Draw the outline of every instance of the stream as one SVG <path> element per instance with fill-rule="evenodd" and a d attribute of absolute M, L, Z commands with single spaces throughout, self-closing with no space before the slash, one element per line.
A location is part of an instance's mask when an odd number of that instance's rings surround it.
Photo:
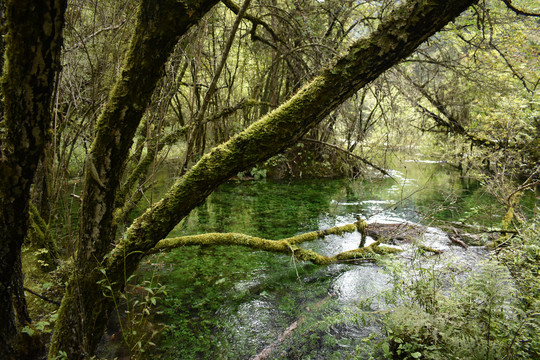
<path fill-rule="evenodd" d="M 166 293 L 159 296 L 151 321 L 160 334 L 151 340 L 157 344 L 148 349 L 148 358 L 173 359 L 252 359 L 266 350 L 272 352 L 268 359 L 348 359 L 357 356 L 363 338 L 379 330 L 376 322 L 362 321 L 359 312 L 385 310 L 386 304 L 380 294 L 389 288 L 389 275 L 382 266 L 369 262 L 358 265 L 336 264 L 324 267 L 295 261 L 291 257 L 232 246 L 207 247 L 193 246 L 150 257 L 142 264 L 137 274 L 137 279 L 165 285 Z M 178 225 L 170 236 L 212 232 L 238 232 L 270 239 L 276 239 L 354 222 L 359 215 L 370 223 L 421 223 L 427 227 L 423 237 L 424 244 L 443 251 L 434 265 L 470 270 L 488 254 L 483 246 L 471 246 L 467 250 L 451 243 L 445 233 L 430 224 L 434 218 L 487 225 L 499 223 L 502 215 L 495 201 L 481 190 L 479 183 L 461 178 L 443 164 L 428 162 L 403 162 L 399 169 L 392 171 L 392 177 L 373 180 L 331 180 L 327 179 L 286 181 L 231 181 L 223 185 Z M 356 232 L 339 236 L 332 235 L 301 246 L 329 255 L 358 247 L 361 235 Z M 399 258 L 413 258 L 415 249 L 411 244 L 405 244 Z"/>

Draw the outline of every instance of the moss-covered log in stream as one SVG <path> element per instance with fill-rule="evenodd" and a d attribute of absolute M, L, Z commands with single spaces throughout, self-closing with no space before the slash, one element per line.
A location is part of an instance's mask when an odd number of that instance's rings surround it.
<path fill-rule="evenodd" d="M 339 262 L 370 257 L 376 254 L 383 254 L 397 252 L 401 250 L 388 247 L 380 247 L 378 242 L 374 242 L 368 246 L 340 253 L 330 257 L 319 254 L 311 250 L 306 250 L 295 245 L 332 235 L 340 235 L 344 233 L 353 232 L 358 230 L 363 238 L 365 237 L 366 223 L 363 221 L 358 221 L 353 224 L 349 224 L 319 231 L 310 232 L 279 240 L 270 240 L 238 233 L 212 233 L 164 239 L 159 242 L 151 252 L 156 252 L 168 250 L 185 246 L 202 245 L 237 245 L 259 250 L 287 254 L 293 256 L 297 259 L 303 261 L 309 261 L 315 264 L 322 265 L 326 265 Z"/>

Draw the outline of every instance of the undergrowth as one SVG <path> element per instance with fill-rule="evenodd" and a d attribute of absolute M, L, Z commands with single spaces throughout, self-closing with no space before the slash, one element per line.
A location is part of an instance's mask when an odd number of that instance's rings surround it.
<path fill-rule="evenodd" d="M 358 359 L 467 359 L 540 359 L 540 353 L 540 277 L 539 217 L 530 226 L 492 255 L 490 259 L 468 269 L 458 269 L 451 264 L 444 264 L 435 257 L 430 261 L 418 261 L 417 255 L 405 262 L 389 261 L 385 266 L 391 278 L 392 287 L 382 295 L 389 310 L 370 315 L 380 322 L 384 336 L 364 340 L 370 344 L 358 348 Z M 366 348 L 372 349 L 366 358 Z"/>

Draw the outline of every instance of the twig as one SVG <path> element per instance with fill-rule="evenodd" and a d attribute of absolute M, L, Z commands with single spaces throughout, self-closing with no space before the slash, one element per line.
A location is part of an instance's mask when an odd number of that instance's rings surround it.
<path fill-rule="evenodd" d="M 448 237 L 451 241 L 452 242 L 464 248 L 464 249 L 468 249 L 468 245 L 463 242 L 463 241 L 458 238 L 457 239 L 458 234 L 456 230 L 454 229 L 453 229 L 456 235 L 457 236 L 449 235 Z"/>
<path fill-rule="evenodd" d="M 304 141 L 321 144 L 339 151 L 344 153 L 349 156 L 353 157 L 357 159 L 371 167 L 377 170 L 383 174 L 389 177 L 397 183 L 397 182 L 385 169 L 381 168 L 367 160 L 357 155 L 339 147 L 335 145 L 325 142 L 313 139 L 312 139 L 305 138 L 300 141 Z"/>
<path fill-rule="evenodd" d="M 45 301 L 52 303 L 59 306 L 61 305 L 61 303 L 55 300 L 53 300 L 42 295 L 32 290 L 25 287 L 23 289 L 28 292 L 40 298 Z"/>
<path fill-rule="evenodd" d="M 520 186 L 516 189 L 508 196 L 507 197 L 507 202 L 510 202 L 511 197 L 515 195 L 517 193 L 527 189 L 530 188 L 534 187 L 540 184 L 540 180 L 538 180 L 530 182 L 529 181 L 532 177 L 532 176 L 536 174 L 539 170 L 537 169 L 525 182 L 525 183 Z"/>
<path fill-rule="evenodd" d="M 253 30 L 255 30 L 258 25 L 260 25 L 270 34 L 274 41 L 278 41 L 284 44 L 284 41 L 279 38 L 274 31 L 271 26 L 261 19 L 256 17 L 249 13 L 245 13 L 244 18 L 250 21 L 254 26 Z M 238 14 L 241 8 L 231 0 L 222 0 L 223 4 L 236 14 Z"/>
<path fill-rule="evenodd" d="M 116 30 L 122 27 L 126 22 L 125 18 L 122 22 L 116 25 L 113 25 L 99 29 L 68 49 L 66 49 L 66 53 L 77 49 L 84 45 L 87 42 L 93 38 L 97 36 L 103 32 Z"/>
<path fill-rule="evenodd" d="M 249 5 L 251 0 L 244 0 L 244 2 L 237 14 L 237 16 L 230 31 L 228 39 L 222 52 L 221 58 L 216 69 L 210 85 L 204 97 L 203 102 L 200 109 L 199 108 L 197 123 L 202 123 L 207 108 L 211 98 L 214 94 L 216 90 L 217 83 L 221 75 L 223 69 L 225 65 L 239 26 Z"/>

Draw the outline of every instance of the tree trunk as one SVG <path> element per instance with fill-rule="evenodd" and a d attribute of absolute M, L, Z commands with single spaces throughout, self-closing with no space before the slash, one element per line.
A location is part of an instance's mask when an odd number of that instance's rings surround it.
<path fill-rule="evenodd" d="M 55 72 L 59 70 L 59 57 L 62 41 L 63 18 L 66 5 L 66 0 L 53 0 L 36 2 L 27 0 L 10 0 L 2 3 L 6 10 L 6 45 L 1 89 L 3 97 L 3 127 L 4 132 L 0 133 L 0 232 L 2 236 L 0 243 L 0 303 L 2 307 L 0 314 L 0 358 L 5 359 L 16 357 L 11 348 L 10 344 L 16 334 L 17 327 L 13 305 L 13 295 L 17 296 L 18 312 L 23 321 L 27 321 L 26 310 L 19 307 L 25 305 L 20 279 L 15 278 L 22 244 L 28 229 L 28 209 L 30 194 L 30 189 L 37 166 L 47 140 L 50 126 L 50 106 Z"/>
<path fill-rule="evenodd" d="M 137 128 L 158 81 L 161 77 L 163 68 L 179 38 L 205 14 L 219 0 L 207 0 L 198 2 L 169 0 L 155 1 L 143 0 L 139 8 L 136 27 L 121 73 L 98 120 L 96 137 L 86 160 L 85 174 L 80 221 L 79 239 L 74 271 L 63 299 L 50 348 L 50 357 L 56 356 L 61 351 L 65 351 L 70 359 L 80 359 L 94 352 L 104 330 L 111 299 L 102 296 L 103 288 L 96 283 L 103 278 L 99 269 L 104 257 L 114 243 L 117 228 L 113 219 L 116 195 L 129 151 Z M 124 279 L 120 277 L 118 286 L 122 286 Z"/>
<path fill-rule="evenodd" d="M 66 351 L 70 359 L 79 359 L 92 353 L 104 329 L 107 315 L 112 308 L 111 298 L 102 294 L 109 289 L 115 294 L 123 289 L 126 278 L 134 271 L 145 254 L 170 232 L 179 221 L 204 200 L 219 185 L 238 172 L 278 153 L 295 142 L 339 105 L 358 90 L 413 52 L 416 47 L 476 1 L 472 0 L 433 1 L 427 2 L 418 0 L 408 2 L 395 11 L 370 37 L 356 42 L 345 56 L 339 59 L 287 102 L 227 142 L 208 153 L 179 180 L 162 200 L 155 204 L 136 220 L 113 250 L 101 261 L 112 240 L 114 234 L 108 226 L 112 221 L 111 207 L 115 203 L 107 199 L 115 195 L 111 191 L 119 182 L 108 171 L 119 169 L 119 165 L 110 166 L 114 156 L 124 157 L 131 144 L 131 137 L 124 135 L 124 119 L 114 122 L 100 119 L 98 131 L 110 141 L 95 143 L 87 167 L 85 198 L 88 203 L 101 199 L 102 203 L 83 205 L 83 218 L 82 243 L 77 262 L 78 270 L 71 280 L 62 303 L 49 356 L 54 356 L 61 350 Z M 127 59 L 126 69 L 133 74 L 118 84 L 105 111 L 115 111 L 122 116 L 136 110 L 129 110 L 129 100 L 141 110 L 148 103 L 132 97 L 115 101 L 115 92 L 129 92 L 130 81 L 149 72 L 138 69 Z M 140 28 L 144 21 L 144 16 L 140 16 L 138 31 L 134 38 L 142 37 Z M 129 143 L 121 145 L 123 155 L 117 155 L 116 141 Z M 136 127 L 135 120 L 128 127 L 132 135 Z M 152 46 L 154 57 L 163 50 Z M 101 160 L 96 159 L 99 154 L 109 154 Z M 176 18 L 175 27 L 183 23 Z M 154 24 L 168 23 L 163 19 Z M 90 205 L 96 211 L 88 211 Z"/>

